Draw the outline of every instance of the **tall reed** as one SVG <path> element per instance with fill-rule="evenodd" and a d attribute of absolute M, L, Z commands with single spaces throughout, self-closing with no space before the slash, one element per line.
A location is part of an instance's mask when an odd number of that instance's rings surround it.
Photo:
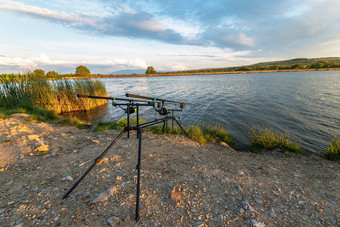
<path fill-rule="evenodd" d="M 107 103 L 107 100 L 93 99 L 78 99 L 75 94 L 82 94 L 102 96 L 107 96 L 105 86 L 98 80 L 87 79 L 71 81 L 67 80 L 49 80 L 45 77 L 38 77 L 31 74 L 16 76 L 17 77 L 0 76 L 0 82 L 3 83 L 0 87 L 0 107 L 8 109 L 23 108 L 31 111 L 38 107 L 58 113 L 62 113 L 83 110 L 90 110 Z"/>

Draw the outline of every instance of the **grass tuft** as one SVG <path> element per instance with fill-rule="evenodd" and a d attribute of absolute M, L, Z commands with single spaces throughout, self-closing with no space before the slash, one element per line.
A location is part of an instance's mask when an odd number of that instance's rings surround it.
<path fill-rule="evenodd" d="M 284 153 L 290 152 L 291 153 L 304 153 L 301 147 L 297 144 L 291 141 L 288 133 L 282 134 L 278 133 L 277 131 L 275 132 L 271 129 L 264 128 L 260 129 L 252 128 L 250 130 L 252 145 L 252 146 L 256 148 L 263 148 L 266 150 L 272 150 L 277 148 L 281 149 Z"/>
<path fill-rule="evenodd" d="M 332 140 L 330 145 L 326 151 L 325 156 L 327 159 L 334 160 L 340 160 L 340 138 L 338 138 L 335 136 Z"/>

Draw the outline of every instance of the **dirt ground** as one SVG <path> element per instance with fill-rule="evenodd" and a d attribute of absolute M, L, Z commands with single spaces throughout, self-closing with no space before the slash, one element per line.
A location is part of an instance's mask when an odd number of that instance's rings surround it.
<path fill-rule="evenodd" d="M 183 136 L 156 135 L 143 132 L 141 176 L 140 221 L 134 222 L 136 198 L 136 172 L 138 141 L 134 132 L 128 140 L 125 135 L 114 145 L 101 162 L 84 179 L 66 200 L 61 200 L 63 196 L 120 132 L 114 131 L 93 134 L 91 129 L 80 130 L 74 127 L 27 121 L 28 116 L 24 114 L 16 114 L 9 118 L 0 120 L 0 226 L 169 226 L 340 226 L 340 163 L 321 159 L 311 156 L 288 157 L 276 151 L 265 152 L 256 154 L 248 152 L 235 151 L 225 144 L 215 144 L 201 145 Z"/>

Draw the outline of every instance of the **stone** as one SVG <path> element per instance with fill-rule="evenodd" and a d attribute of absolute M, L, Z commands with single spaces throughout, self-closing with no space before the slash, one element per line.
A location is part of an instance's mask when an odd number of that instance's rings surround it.
<path fill-rule="evenodd" d="M 67 176 L 63 178 L 62 177 L 62 181 L 73 181 L 73 178 L 71 176 Z"/>
<path fill-rule="evenodd" d="M 250 222 L 253 227 L 265 227 L 265 224 L 254 219 L 251 219 Z"/>
<path fill-rule="evenodd" d="M 107 158 L 102 158 L 98 163 L 98 165 L 105 163 L 108 163 L 109 161 L 109 159 Z"/>
<path fill-rule="evenodd" d="M 100 202 L 104 202 L 108 200 L 110 196 L 114 195 L 117 191 L 118 190 L 118 186 L 112 186 L 105 191 L 101 193 L 94 199 L 90 202 L 92 204 Z"/>
<path fill-rule="evenodd" d="M 238 176 L 244 176 L 245 174 L 242 170 L 238 170 L 237 173 Z"/>
<path fill-rule="evenodd" d="M 10 185 L 14 183 L 14 180 L 10 180 L 9 182 L 5 183 L 5 186 Z"/>
<path fill-rule="evenodd" d="M 175 186 L 171 192 L 171 199 L 174 201 L 178 201 L 182 199 L 182 195 L 180 187 L 176 186 Z"/>
<path fill-rule="evenodd" d="M 98 140 L 92 140 L 93 143 L 99 144 L 101 142 Z"/>
<path fill-rule="evenodd" d="M 119 221 L 119 217 L 116 217 L 114 216 L 109 218 L 105 221 L 111 226 L 118 226 L 120 219 Z"/>
<path fill-rule="evenodd" d="M 206 225 L 204 223 L 200 222 L 196 222 L 196 225 L 194 226 L 199 227 L 205 227 Z"/>
<path fill-rule="evenodd" d="M 274 209 L 272 208 L 268 211 L 268 215 L 272 217 L 276 217 L 276 214 Z"/>
<path fill-rule="evenodd" d="M 41 145 L 34 150 L 37 152 L 45 152 L 49 151 L 48 145 L 43 144 Z"/>

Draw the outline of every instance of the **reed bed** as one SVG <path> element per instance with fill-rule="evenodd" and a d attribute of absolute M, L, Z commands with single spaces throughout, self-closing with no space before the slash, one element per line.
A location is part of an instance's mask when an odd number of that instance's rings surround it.
<path fill-rule="evenodd" d="M 93 109 L 106 104 L 108 100 L 92 99 L 78 99 L 75 94 L 83 94 L 101 96 L 107 96 L 105 86 L 98 80 L 88 79 L 76 80 L 72 81 L 68 80 L 49 80 L 45 77 L 38 77 L 31 74 L 27 74 L 14 77 L 0 76 L 0 83 L 4 83 L 0 87 L 0 107 L 7 109 L 15 109 L 22 108 L 31 112 L 39 108 L 58 113 L 58 114 L 63 113 L 83 110 L 84 111 Z"/>

